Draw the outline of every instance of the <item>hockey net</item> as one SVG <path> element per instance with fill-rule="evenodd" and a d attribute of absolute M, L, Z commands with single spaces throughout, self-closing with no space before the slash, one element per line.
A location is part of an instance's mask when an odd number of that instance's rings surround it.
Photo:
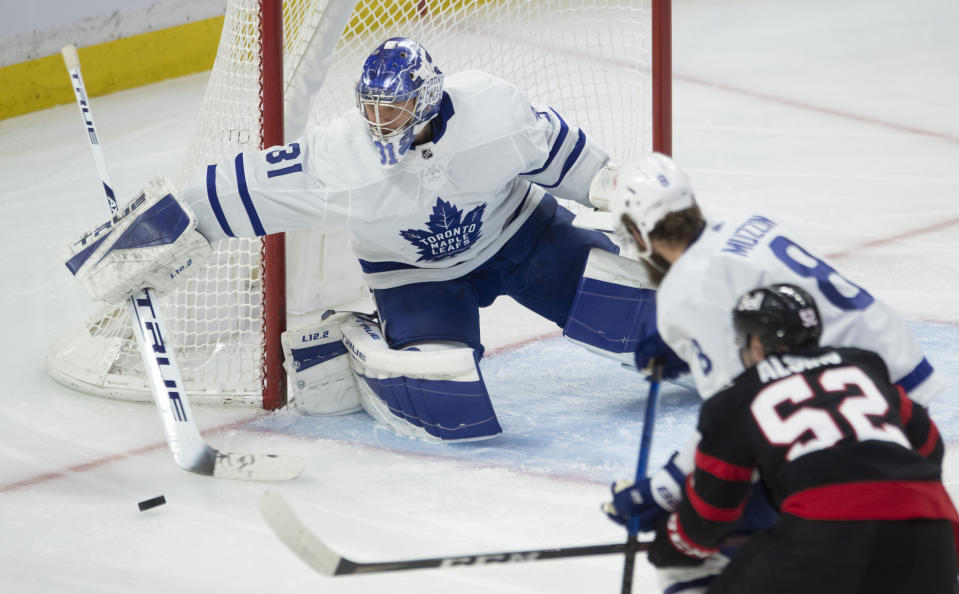
<path fill-rule="evenodd" d="M 423 42 L 444 73 L 477 67 L 523 87 L 531 101 L 550 105 L 604 146 L 616 160 L 628 160 L 649 151 L 653 145 L 652 4 L 661 0 L 353 0 L 286 0 L 283 4 L 283 76 L 286 141 L 300 137 L 305 126 L 323 122 L 354 106 L 353 86 L 366 55 L 384 39 L 398 35 Z M 191 402 L 263 405 L 264 323 L 264 269 L 261 240 L 228 240 L 217 245 L 209 264 L 174 293 L 160 299 Z M 261 0 L 229 0 L 217 55 L 194 134 L 177 184 L 193 183 L 208 164 L 225 160 L 241 150 L 258 147 L 263 135 L 260 64 Z M 148 401 L 151 397 L 129 319 L 123 307 L 105 307 L 94 313 L 84 325 L 53 342 L 46 365 L 54 379 L 82 391 L 117 398 Z M 367 294 L 355 260 L 350 254 L 345 232 L 324 235 L 307 230 L 286 235 L 287 311 L 294 316 L 363 298 Z"/>

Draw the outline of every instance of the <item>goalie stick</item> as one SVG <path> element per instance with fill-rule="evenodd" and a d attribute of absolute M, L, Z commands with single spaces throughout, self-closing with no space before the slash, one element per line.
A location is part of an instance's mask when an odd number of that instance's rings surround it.
<path fill-rule="evenodd" d="M 307 528 L 280 494 L 268 490 L 260 497 L 260 510 L 265 520 L 277 537 L 304 562 L 317 572 L 327 576 L 333 576 L 418 569 L 443 568 L 528 562 L 577 557 L 623 553 L 627 547 L 626 543 L 621 543 L 473 554 L 376 562 L 358 562 L 342 556 L 325 544 Z M 652 541 L 640 541 L 635 544 L 637 552 L 647 550 Z"/>
<path fill-rule="evenodd" d="M 292 479 L 300 475 L 305 464 L 300 457 L 263 454 L 241 454 L 218 451 L 204 441 L 195 422 L 166 328 L 151 290 L 143 289 L 133 294 L 128 300 L 127 305 L 153 398 L 162 422 L 168 445 L 177 464 L 184 469 L 198 474 L 220 478 L 275 481 Z M 98 173 L 112 214 L 117 213 L 118 207 L 88 100 L 76 47 L 72 44 L 63 47 L 61 51 L 96 162 Z"/>

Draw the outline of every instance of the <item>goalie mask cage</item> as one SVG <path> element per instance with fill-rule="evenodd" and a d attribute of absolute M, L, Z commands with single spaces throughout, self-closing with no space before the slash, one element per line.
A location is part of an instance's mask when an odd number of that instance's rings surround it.
<path fill-rule="evenodd" d="M 195 183 L 207 164 L 231 159 L 238 151 L 281 144 L 300 136 L 305 126 L 321 123 L 355 106 L 353 87 L 367 54 L 387 37 L 404 36 L 422 42 L 445 74 L 476 67 L 522 87 L 532 102 L 549 105 L 580 126 L 618 161 L 638 158 L 653 149 L 670 154 L 670 0 L 285 0 L 250 0 L 229 0 L 219 46 L 195 131 L 177 185 Z M 346 232 L 321 235 L 307 230 L 261 239 L 233 239 L 217 244 L 208 264 L 174 292 L 160 299 L 189 397 L 195 403 L 250 404 L 274 410 L 287 402 L 279 334 L 285 328 L 286 314 L 304 314 L 367 296 Z M 47 357 L 47 369 L 55 380 L 84 392 L 130 400 L 152 400 L 129 318 L 122 304 L 97 310 L 83 325 L 53 341 Z"/>

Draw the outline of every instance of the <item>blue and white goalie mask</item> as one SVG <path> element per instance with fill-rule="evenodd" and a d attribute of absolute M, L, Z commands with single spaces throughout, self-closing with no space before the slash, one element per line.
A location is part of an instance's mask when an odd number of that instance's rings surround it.
<path fill-rule="evenodd" d="M 365 62 L 356 89 L 357 106 L 368 125 L 371 139 L 384 167 L 394 167 L 411 146 L 415 136 L 438 113 L 442 95 L 443 74 L 433 63 L 429 54 L 421 44 L 406 38 L 390 38 L 375 49 Z"/>

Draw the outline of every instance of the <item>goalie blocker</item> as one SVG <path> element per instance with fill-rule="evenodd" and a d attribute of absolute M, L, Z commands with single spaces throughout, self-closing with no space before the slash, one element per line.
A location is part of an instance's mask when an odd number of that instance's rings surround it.
<path fill-rule="evenodd" d="M 393 350 L 388 347 L 376 322 L 364 315 L 350 312 L 326 312 L 320 321 L 307 323 L 284 333 L 282 339 L 286 367 L 293 390 L 293 404 L 307 414 L 330 415 L 354 412 L 361 408 L 399 435 L 435 441 L 466 441 L 490 438 L 502 433 L 480 373 L 474 351 L 469 347 L 439 342 L 422 344 L 403 350 Z"/>
<path fill-rule="evenodd" d="M 210 243 L 196 230 L 197 220 L 189 206 L 178 198 L 172 185 L 162 177 L 149 180 L 142 191 L 109 220 L 86 233 L 68 247 L 65 259 L 66 266 L 93 299 L 117 303 L 143 288 L 151 288 L 159 295 L 172 289 L 185 277 L 204 263 L 211 251 Z"/>

